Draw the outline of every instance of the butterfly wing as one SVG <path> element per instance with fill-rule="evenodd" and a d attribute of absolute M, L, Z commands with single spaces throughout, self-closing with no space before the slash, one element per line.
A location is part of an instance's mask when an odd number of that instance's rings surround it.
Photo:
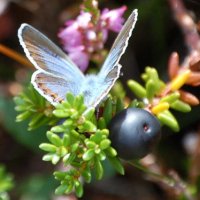
<path fill-rule="evenodd" d="M 27 24 L 22 24 L 18 31 L 18 35 L 20 43 L 24 49 L 26 55 L 33 64 L 38 70 L 32 75 L 32 79 L 31 81 L 37 91 L 49 101 L 54 105 L 59 101 L 64 98 L 67 92 L 70 92 L 76 95 L 79 93 L 79 88 L 80 84 L 85 78 L 83 74 L 68 56 L 58 47 L 44 35 L 40 32 L 31 26 Z"/>
<path fill-rule="evenodd" d="M 96 81 L 94 81 L 94 84 L 87 84 L 91 86 L 92 87 L 88 87 L 83 93 L 88 94 L 88 97 L 86 94 L 86 98 L 87 104 L 94 107 L 98 105 L 102 99 L 104 99 L 114 84 L 117 79 L 119 78 L 121 66 L 119 63 L 119 61 L 126 48 L 128 44 L 128 41 L 132 33 L 132 31 L 134 27 L 137 20 L 137 14 L 138 16 L 137 10 L 134 10 L 127 20 L 125 24 L 123 26 L 114 43 L 103 65 L 101 70 L 96 78 Z M 89 76 L 85 78 L 89 79 L 91 77 Z M 95 85 L 95 90 L 94 88 Z"/>
<path fill-rule="evenodd" d="M 136 23 L 138 14 L 137 9 L 135 9 L 131 14 L 123 26 L 114 43 L 103 65 L 99 74 L 99 76 L 106 77 L 113 68 L 116 67 L 119 69 L 118 64 L 121 57 L 124 53 L 128 45 L 128 41 L 131 35 Z"/>
<path fill-rule="evenodd" d="M 87 77 L 86 78 L 86 84 L 84 84 L 88 87 L 82 87 L 81 93 L 84 94 L 85 100 L 85 104 L 89 107 L 96 107 L 106 96 L 109 92 L 113 85 L 116 79 L 119 77 L 121 66 L 119 63 L 116 68 L 115 66 L 108 74 L 105 78 L 100 76 L 94 76 L 90 75 Z"/>
<path fill-rule="evenodd" d="M 36 90 L 52 104 L 55 106 L 58 102 L 59 103 L 66 99 L 66 94 L 69 93 L 69 92 L 74 94 L 75 96 L 79 94 L 80 92 L 80 88 L 78 87 L 79 85 L 72 80 L 68 79 L 68 80 L 61 77 L 54 76 L 38 70 L 34 72 L 32 76 L 31 82 Z"/>

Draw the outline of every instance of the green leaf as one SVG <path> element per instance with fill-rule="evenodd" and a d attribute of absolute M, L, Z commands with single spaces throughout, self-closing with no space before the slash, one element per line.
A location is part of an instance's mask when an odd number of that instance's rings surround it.
<path fill-rule="evenodd" d="M 112 102 L 111 98 L 108 98 L 105 103 L 103 114 L 103 117 L 107 125 L 109 123 L 112 118 L 112 108 L 113 110 L 112 106 Z"/>
<path fill-rule="evenodd" d="M 14 98 L 15 104 L 16 104 L 15 109 L 20 112 L 22 113 L 16 117 L 17 122 L 22 121 L 26 119 L 30 118 L 30 123 L 27 125 L 29 126 L 28 130 L 32 130 L 44 125 L 46 125 L 54 121 L 55 119 L 53 115 L 52 116 L 52 112 L 54 108 L 31 86 L 29 86 L 27 90 L 24 90 L 21 94 Z"/>
<path fill-rule="evenodd" d="M 106 158 L 106 153 L 105 155 L 104 151 L 100 151 L 97 156 L 99 160 L 104 161 Z"/>
<path fill-rule="evenodd" d="M 75 159 L 77 155 L 74 153 L 68 153 L 70 154 L 66 154 L 63 158 L 63 161 L 65 165 L 71 164 Z"/>
<path fill-rule="evenodd" d="M 124 173 L 124 169 L 123 166 L 120 161 L 117 157 L 108 157 L 108 159 L 112 165 L 116 170 L 116 171 L 122 175 L 124 175 L 125 171 Z"/>
<path fill-rule="evenodd" d="M 106 149 L 106 151 L 105 151 L 107 155 L 107 156 L 111 157 L 115 157 L 117 155 L 117 151 L 112 147 L 108 147 L 110 148 Z"/>
<path fill-rule="evenodd" d="M 80 133 L 75 130 L 73 130 L 72 129 L 71 134 L 74 138 L 80 139 Z"/>
<path fill-rule="evenodd" d="M 66 173 L 67 172 L 55 171 L 54 174 L 56 180 L 61 180 L 65 179 Z"/>
<path fill-rule="evenodd" d="M 104 118 L 102 117 L 100 117 L 98 121 L 98 126 L 101 130 L 102 129 L 106 128 L 106 123 Z"/>
<path fill-rule="evenodd" d="M 108 137 L 109 135 L 109 130 L 107 129 L 102 129 L 101 131 L 100 129 L 100 134 L 102 134 L 104 136 Z"/>
<path fill-rule="evenodd" d="M 78 119 L 80 115 L 78 111 L 76 110 L 71 110 L 73 109 L 70 110 L 71 112 L 70 118 L 73 119 Z"/>
<path fill-rule="evenodd" d="M 74 122 L 72 119 L 66 119 L 63 123 L 63 125 L 66 129 L 66 127 L 70 127 L 73 126 Z"/>
<path fill-rule="evenodd" d="M 95 159 L 95 168 L 96 176 L 97 180 L 98 180 L 102 179 L 103 175 L 104 172 L 103 167 L 101 163 L 98 159 Z"/>
<path fill-rule="evenodd" d="M 93 158 L 95 154 L 94 149 L 90 149 L 88 150 L 84 153 L 82 158 L 83 158 L 84 161 L 88 161 L 92 159 Z"/>
<path fill-rule="evenodd" d="M 128 106 L 129 108 L 133 108 L 131 107 L 136 108 L 142 108 L 145 106 L 143 104 L 145 103 L 141 102 L 140 102 L 136 99 L 135 99 L 132 101 L 131 102 Z"/>
<path fill-rule="evenodd" d="M 176 119 L 172 114 L 170 111 L 166 110 L 162 112 L 160 112 L 157 116 L 157 117 L 161 123 L 171 128 L 174 132 L 178 132 L 180 130 L 179 125 Z"/>
<path fill-rule="evenodd" d="M 70 102 L 64 101 L 61 103 L 56 105 L 56 109 L 60 110 L 67 109 L 65 110 L 71 109 L 72 106 L 68 103 Z"/>
<path fill-rule="evenodd" d="M 71 148 L 71 152 L 73 152 L 77 151 L 77 150 L 79 147 L 80 141 L 78 141 L 72 145 Z"/>
<path fill-rule="evenodd" d="M 85 169 L 82 173 L 82 175 L 87 183 L 90 183 L 92 178 L 91 172 L 89 170 Z"/>
<path fill-rule="evenodd" d="M 69 110 L 65 110 L 61 109 L 63 110 L 59 109 L 57 109 L 53 111 L 53 113 L 56 117 L 61 118 L 65 118 L 70 116 L 70 114 Z"/>
<path fill-rule="evenodd" d="M 49 154 L 44 155 L 42 159 L 44 161 L 51 161 L 53 157 L 54 154 L 53 153 L 49 153 Z"/>
<path fill-rule="evenodd" d="M 70 194 L 73 190 L 74 188 L 74 184 L 68 181 L 67 183 L 64 183 L 68 186 L 65 192 L 65 194 Z"/>
<path fill-rule="evenodd" d="M 50 140 L 52 143 L 53 144 L 58 147 L 63 145 L 62 140 L 59 136 L 55 134 L 51 134 Z"/>
<path fill-rule="evenodd" d="M 78 197 L 82 197 L 83 193 L 83 187 L 80 181 L 76 181 L 75 184 L 75 192 L 77 196 Z"/>
<path fill-rule="evenodd" d="M 146 95 L 148 99 L 152 99 L 157 91 L 156 92 L 156 88 L 157 88 L 154 80 L 151 79 L 147 81 L 146 86 Z"/>
<path fill-rule="evenodd" d="M 79 126 L 78 127 L 81 132 L 95 132 L 96 130 L 96 126 L 91 122 L 87 120 L 81 125 Z"/>
<path fill-rule="evenodd" d="M 31 120 L 29 124 L 29 127 L 33 127 L 38 125 L 36 124 L 42 120 L 43 117 L 44 119 L 44 117 L 43 113 L 38 113 L 34 115 Z"/>
<path fill-rule="evenodd" d="M 48 152 L 56 152 L 57 148 L 53 145 L 48 143 L 43 143 L 38 147 L 41 149 Z"/>
<path fill-rule="evenodd" d="M 28 125 L 29 125 L 28 130 L 31 131 L 40 127 L 44 125 L 45 125 L 53 123 L 53 124 L 56 123 L 52 121 L 54 120 L 50 121 L 50 118 L 48 118 L 44 116 L 41 118 L 40 117 L 40 121 L 39 119 L 36 123 L 32 124 L 32 119 L 30 122 Z"/>
<path fill-rule="evenodd" d="M 52 158 L 52 164 L 55 164 L 53 165 L 57 164 L 60 159 L 60 157 L 59 156 L 54 154 Z"/>
<path fill-rule="evenodd" d="M 53 141 L 51 141 L 52 139 L 53 132 L 51 131 L 47 131 L 46 135 L 49 141 L 51 142 Z"/>
<path fill-rule="evenodd" d="M 75 98 L 73 94 L 72 93 L 68 93 L 66 96 L 66 98 L 69 103 L 69 104 L 73 106 L 74 104 Z"/>
<path fill-rule="evenodd" d="M 98 144 L 102 141 L 102 139 L 106 137 L 100 132 L 102 131 L 98 130 L 96 130 L 98 131 L 94 134 L 90 136 L 90 140 L 94 141 L 97 145 Z M 104 137 L 103 138 L 103 136 L 104 136 Z"/>
<path fill-rule="evenodd" d="M 100 154 L 101 150 L 99 147 L 94 149 L 95 154 Z"/>
<path fill-rule="evenodd" d="M 65 128 L 63 126 L 59 125 L 57 126 L 55 126 L 51 128 L 51 131 L 57 133 L 61 133 L 65 131 Z"/>
<path fill-rule="evenodd" d="M 55 193 L 56 195 L 60 195 L 64 194 L 68 187 L 68 185 L 67 184 L 64 184 L 60 185 L 60 186 L 56 188 Z"/>
<path fill-rule="evenodd" d="M 68 150 L 63 146 L 58 148 L 57 149 L 57 153 L 56 151 L 57 155 L 59 155 L 61 157 L 65 156 L 68 152 Z"/>
<path fill-rule="evenodd" d="M 101 141 L 100 144 L 100 149 L 102 150 L 106 149 L 110 146 L 111 142 L 109 139 L 105 139 Z"/>
<path fill-rule="evenodd" d="M 1 164 L 0 165 L 0 197 L 1 199 L 1 194 L 6 193 L 7 195 L 7 191 L 11 190 L 13 188 L 14 184 L 13 175 L 7 172 L 5 166 Z"/>
<path fill-rule="evenodd" d="M 179 99 L 180 95 L 180 93 L 178 92 L 174 92 L 170 94 L 163 97 L 160 101 L 161 102 L 169 102 L 167 103 L 171 104 L 177 100 Z"/>
<path fill-rule="evenodd" d="M 145 73 L 143 74 L 142 75 L 143 80 L 146 82 L 151 79 L 155 81 L 158 81 L 159 79 L 158 74 L 155 68 L 149 67 L 149 66 L 145 68 Z"/>
<path fill-rule="evenodd" d="M 77 109 L 78 111 L 79 107 L 81 107 L 84 103 L 84 99 L 83 95 L 79 95 L 77 96 L 76 96 L 75 100 L 74 105 Z"/>
<path fill-rule="evenodd" d="M 16 121 L 19 122 L 24 121 L 25 120 L 30 117 L 31 117 L 32 113 L 30 111 L 26 111 L 22 113 L 18 115 L 17 114 Z"/>
<path fill-rule="evenodd" d="M 128 86 L 135 95 L 139 98 L 145 98 L 147 96 L 146 91 L 146 90 L 142 85 L 137 82 L 133 80 L 130 80 L 127 82 Z"/>
<path fill-rule="evenodd" d="M 64 134 L 63 139 L 63 146 L 68 147 L 70 144 L 70 138 L 69 134 Z"/>
<path fill-rule="evenodd" d="M 85 142 L 86 145 L 89 149 L 94 148 L 95 148 L 96 144 L 95 142 L 91 141 L 88 139 L 86 139 Z"/>
<path fill-rule="evenodd" d="M 122 99 L 121 98 L 117 98 L 116 107 L 116 113 L 117 113 L 123 110 L 124 108 L 124 103 Z M 105 127 L 104 126 L 104 128 L 105 128 Z"/>
<path fill-rule="evenodd" d="M 89 120 L 93 117 L 95 110 L 94 108 L 90 108 L 92 109 L 88 109 L 84 114 L 84 117 L 88 120 Z"/>
<path fill-rule="evenodd" d="M 190 112 L 191 110 L 191 106 L 188 104 L 180 100 L 176 100 L 175 102 L 170 105 L 170 107 L 174 109 L 175 110 L 182 112 Z"/>

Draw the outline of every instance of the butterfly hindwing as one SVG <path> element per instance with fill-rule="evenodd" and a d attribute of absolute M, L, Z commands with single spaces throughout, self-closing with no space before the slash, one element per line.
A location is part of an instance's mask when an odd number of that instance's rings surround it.
<path fill-rule="evenodd" d="M 85 102 L 88 107 L 96 107 L 106 96 L 109 92 L 115 82 L 118 78 L 120 74 L 121 65 L 119 64 L 113 68 L 112 69 L 105 78 L 104 78 L 97 76 L 88 75 L 88 77 L 86 77 L 86 81 L 88 81 L 87 86 L 82 88 L 81 92 L 84 96 L 85 98 Z"/>
<path fill-rule="evenodd" d="M 63 101 L 66 97 L 66 93 L 70 93 L 69 92 L 75 95 L 78 95 L 80 91 L 75 82 L 51 75 L 44 72 L 42 72 L 38 70 L 39 71 L 34 72 L 32 76 L 31 82 L 36 90 L 43 96 L 52 104 L 55 105 L 59 102 Z"/>

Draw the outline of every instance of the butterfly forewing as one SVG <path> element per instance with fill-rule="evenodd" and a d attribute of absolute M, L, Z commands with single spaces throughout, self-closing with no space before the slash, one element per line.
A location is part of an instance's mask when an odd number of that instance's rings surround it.
<path fill-rule="evenodd" d="M 109 92 L 112 87 L 117 79 L 119 78 L 121 66 L 119 63 L 119 61 L 125 50 L 128 44 L 128 41 L 132 33 L 132 31 L 134 27 L 137 20 L 137 10 L 134 10 L 122 28 L 115 41 L 105 61 L 99 74 L 98 73 L 98 77 L 97 81 L 99 80 L 98 84 L 97 91 L 92 93 L 90 100 L 90 105 L 94 106 L 94 107 L 100 103 L 100 101 L 104 99 Z"/>
<path fill-rule="evenodd" d="M 37 69 L 42 70 L 51 74 L 63 77 L 67 74 L 72 77 L 76 76 L 79 79 L 83 79 L 84 77 L 82 73 L 69 57 L 57 46 L 44 35 L 40 32 L 31 26 L 27 24 L 22 24 L 18 31 L 18 35 L 20 42 L 20 43 L 23 47 L 26 54 L 26 55 L 29 59 L 34 65 Z"/>
<path fill-rule="evenodd" d="M 121 57 L 125 51 L 127 47 L 128 43 L 128 41 L 136 24 L 138 13 L 136 8 L 131 14 L 123 26 L 114 43 L 105 61 L 99 74 L 101 76 L 106 77 L 108 74 L 112 69 L 112 68 L 116 67 Z"/>

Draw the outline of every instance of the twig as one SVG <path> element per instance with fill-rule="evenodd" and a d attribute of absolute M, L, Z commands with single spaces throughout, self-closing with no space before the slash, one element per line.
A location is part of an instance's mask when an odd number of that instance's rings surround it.
<path fill-rule="evenodd" d="M 29 68 L 32 68 L 33 70 L 33 66 L 29 61 L 29 60 L 24 57 L 24 56 L 17 52 L 1 44 L 0 45 L 0 53 L 1 53 L 7 56 L 8 57 L 13 58 L 11 59 L 15 60 L 21 64 Z"/>
<path fill-rule="evenodd" d="M 180 0 L 168 0 L 169 3 L 172 10 L 174 14 L 174 16 L 177 22 L 181 28 L 183 32 L 185 38 L 185 42 L 187 46 L 189 51 L 189 55 L 187 56 L 185 60 L 182 64 L 183 67 L 188 67 L 191 62 L 198 62 L 196 61 L 200 60 L 200 37 L 197 30 L 197 27 L 194 21 L 191 16 L 190 16 L 188 11 L 184 6 L 183 2 Z"/>
<path fill-rule="evenodd" d="M 157 172 L 161 169 L 159 167 L 156 163 L 152 164 L 155 166 L 146 166 L 142 164 L 142 163 L 138 161 L 133 161 L 135 162 L 129 162 L 129 164 L 142 171 L 146 173 L 144 174 L 147 175 L 150 180 L 161 183 L 161 184 L 164 188 L 174 192 L 176 195 L 177 196 L 183 195 L 187 200 L 195 200 L 190 192 L 188 185 L 180 179 L 180 178 L 176 172 L 172 171 L 169 172 L 169 175 L 165 175 L 160 172 Z M 156 172 L 151 169 L 151 168 L 158 169 Z"/>

